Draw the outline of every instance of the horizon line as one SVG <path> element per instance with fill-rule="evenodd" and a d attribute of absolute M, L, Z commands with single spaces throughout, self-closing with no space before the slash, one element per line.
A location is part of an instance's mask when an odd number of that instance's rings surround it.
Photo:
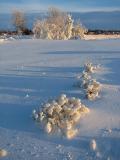
<path fill-rule="evenodd" d="M 79 11 L 75 11 L 74 10 L 72 11 L 71 11 L 67 10 L 69 11 L 62 10 L 60 10 L 64 12 L 68 13 L 66 12 L 71 13 L 94 13 L 98 12 L 96 13 L 102 12 L 106 13 L 111 12 L 120 12 L 120 9 L 114 9 L 112 10 L 95 10 L 81 11 L 83 10 Z M 16 10 L 21 11 L 24 13 L 46 13 L 49 11 L 47 10 L 37 10 L 25 11 L 22 9 L 14 9 L 14 10 L 6 12 L 0 12 L 0 14 L 10 14 L 14 11 Z"/>

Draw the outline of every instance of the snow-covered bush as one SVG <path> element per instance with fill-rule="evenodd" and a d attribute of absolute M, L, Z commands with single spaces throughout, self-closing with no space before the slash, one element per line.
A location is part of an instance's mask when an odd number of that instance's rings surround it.
<path fill-rule="evenodd" d="M 69 99 L 66 95 L 62 94 L 62 95 L 55 100 L 54 100 L 50 103 L 45 103 L 47 104 L 43 105 L 41 110 L 39 111 L 34 110 L 33 113 L 33 117 L 37 122 L 41 122 L 40 123 L 48 134 L 52 133 L 60 133 L 69 139 L 73 138 L 77 133 L 79 131 L 76 129 L 76 125 L 79 121 L 81 117 L 85 114 L 89 112 L 89 109 L 83 104 L 82 104 L 80 99 L 74 97 L 70 98 Z"/>
<path fill-rule="evenodd" d="M 82 77 L 82 82 L 81 86 L 85 89 L 87 88 L 91 79 L 90 73 L 89 75 L 88 72 L 84 71 L 83 71 L 82 75 L 81 79 Z"/>
<path fill-rule="evenodd" d="M 37 20 L 34 25 L 33 30 L 33 31 L 35 38 L 47 39 L 49 37 L 48 34 L 48 27 L 45 21 L 43 21 Z"/>
<path fill-rule="evenodd" d="M 74 38 L 78 38 L 83 39 L 86 32 L 87 34 L 88 30 L 80 24 L 76 24 L 78 25 L 74 25 L 74 27 L 72 29 L 72 37 Z"/>
<path fill-rule="evenodd" d="M 91 63 L 86 63 L 88 64 L 85 64 L 84 70 L 82 74 L 82 75 L 77 83 L 77 84 L 78 87 L 82 87 L 84 89 L 86 96 L 89 100 L 95 100 L 99 95 L 100 90 L 101 88 L 101 84 L 94 79 L 93 78 L 92 73 L 93 73 L 97 70 L 99 66 L 95 66 Z"/>
<path fill-rule="evenodd" d="M 64 15 L 66 16 L 60 15 L 56 16 L 58 17 L 50 17 L 47 19 L 43 21 L 37 20 L 34 25 L 33 30 L 34 36 L 35 38 L 48 39 L 65 40 L 70 39 L 72 35 L 72 27 L 73 23 L 72 19 L 70 15 Z"/>
<path fill-rule="evenodd" d="M 101 88 L 101 84 L 95 80 L 96 79 L 91 78 L 91 74 L 95 72 L 95 70 L 96 72 L 99 66 L 95 66 L 91 63 L 87 63 L 86 65 L 85 63 L 85 72 L 83 74 L 83 82 L 82 84 L 86 92 L 86 95 L 89 100 L 95 100 L 99 95 L 100 90 Z"/>
<path fill-rule="evenodd" d="M 85 66 L 85 71 L 88 73 L 93 73 L 97 70 L 99 66 L 95 66 L 91 63 L 86 63 Z"/>
<path fill-rule="evenodd" d="M 74 37 L 79 36 L 82 38 L 84 33 L 85 33 L 85 29 L 83 27 L 79 26 L 74 26 L 73 24 L 73 20 L 71 16 L 71 15 L 68 14 L 63 12 L 58 9 L 54 8 L 50 8 L 48 12 L 48 17 L 46 19 L 39 21 L 41 20 L 37 20 L 34 25 L 33 28 L 34 37 L 43 39 L 64 40 L 68 40 L 72 38 L 76 38 Z"/>
<path fill-rule="evenodd" d="M 99 94 L 101 88 L 101 84 L 95 80 L 91 80 L 91 81 L 86 89 L 86 95 L 89 100 L 95 100 L 99 95 Z"/>

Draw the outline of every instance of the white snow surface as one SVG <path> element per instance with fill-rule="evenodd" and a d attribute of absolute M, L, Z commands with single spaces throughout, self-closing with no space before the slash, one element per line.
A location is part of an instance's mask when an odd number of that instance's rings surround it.
<path fill-rule="evenodd" d="M 59 41 L 36 40 L 31 39 L 27 40 L 16 40 L 0 44 L 0 149 L 4 149 L 9 153 L 2 159 L 9 160 L 120 160 L 120 40 L 103 40 L 95 41 L 97 40 L 89 41 L 81 40 Z M 71 140 L 55 135 L 48 135 L 41 129 L 39 125 L 34 122 L 32 118 L 32 110 L 37 109 L 42 105 L 40 104 L 45 102 L 50 99 L 54 99 L 63 93 L 69 96 L 73 96 L 81 99 L 83 103 L 89 107 L 90 113 L 81 119 L 78 125 L 79 133 L 76 137 Z M 95 74 L 96 79 L 102 84 L 102 89 L 99 98 L 94 101 L 90 101 L 86 99 L 83 91 L 79 88 L 74 87 L 74 83 L 76 82 L 77 76 L 81 75 L 85 62 L 91 62 L 96 65 L 100 64 L 101 70 Z M 91 149 L 91 145 L 93 139 L 96 146 L 92 146 L 95 149 Z"/>

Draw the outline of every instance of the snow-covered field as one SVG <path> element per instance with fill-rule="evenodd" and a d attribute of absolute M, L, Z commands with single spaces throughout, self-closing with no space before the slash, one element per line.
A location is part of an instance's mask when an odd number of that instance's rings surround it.
<path fill-rule="evenodd" d="M 99 34 L 97 35 L 85 35 L 84 38 L 86 40 L 97 40 L 110 39 L 120 39 L 120 34 L 115 34 L 111 35 L 111 34 L 106 35 L 104 34 Z"/>
<path fill-rule="evenodd" d="M 18 40 L 9 42 L 2 42 L 0 45 L 0 149 L 5 149 L 8 153 L 8 155 L 2 159 L 9 160 L 120 160 L 120 68 L 120 40 L 103 40 L 95 41 L 97 40 L 89 41 L 82 40 L 58 41 L 36 40 Z M 90 109 L 90 113 L 81 119 L 78 125 L 79 133 L 76 137 L 70 140 L 56 135 L 48 135 L 32 120 L 32 110 L 39 108 L 41 103 L 45 102 L 49 99 L 54 99 L 63 93 L 70 97 L 73 96 L 81 99 L 84 104 Z M 77 77 L 83 72 L 83 67 L 86 62 L 91 62 L 96 65 L 100 64 L 101 68 L 94 76 L 102 85 L 102 89 L 100 93 L 100 97 L 93 101 L 86 100 L 83 90 L 74 86 L 77 80 Z"/>

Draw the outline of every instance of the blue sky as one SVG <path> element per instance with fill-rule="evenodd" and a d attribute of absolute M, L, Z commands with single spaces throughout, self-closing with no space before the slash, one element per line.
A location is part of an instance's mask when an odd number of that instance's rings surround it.
<path fill-rule="evenodd" d="M 47 10 L 48 7 L 53 6 L 59 7 L 61 9 L 69 11 L 80 11 L 84 12 L 93 11 L 107 11 L 120 10 L 120 0 L 0 0 L 0 12 L 4 12 L 3 13 L 7 12 L 11 12 L 12 10 L 19 9 L 27 12 L 31 12 L 42 11 Z"/>

